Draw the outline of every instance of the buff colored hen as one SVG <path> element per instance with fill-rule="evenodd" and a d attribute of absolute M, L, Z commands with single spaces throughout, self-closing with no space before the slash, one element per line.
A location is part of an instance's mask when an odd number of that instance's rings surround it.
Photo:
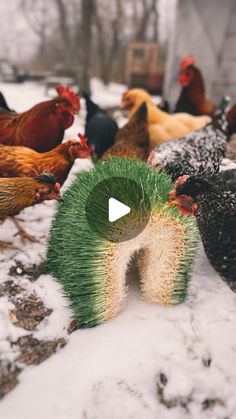
<path fill-rule="evenodd" d="M 151 96 L 145 90 L 138 88 L 131 89 L 124 93 L 122 97 L 122 108 L 129 110 L 129 118 L 131 117 L 143 101 L 147 104 L 148 114 L 148 122 L 149 132 L 151 140 L 150 145 L 150 149 L 152 149 L 156 146 L 168 140 L 174 139 L 185 135 L 203 127 L 212 119 L 207 116 L 201 116 L 197 117 L 186 113 L 178 113 L 171 115 L 163 111 L 156 106 L 152 100 Z"/>

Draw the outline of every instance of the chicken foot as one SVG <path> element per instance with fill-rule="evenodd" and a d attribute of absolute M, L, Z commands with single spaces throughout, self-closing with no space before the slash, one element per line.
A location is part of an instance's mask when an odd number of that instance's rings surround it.
<path fill-rule="evenodd" d="M 14 217 L 7 217 L 13 222 L 16 227 L 18 231 L 15 235 L 17 235 L 19 234 L 23 243 L 23 245 L 26 241 L 27 240 L 35 243 L 39 243 L 41 241 L 34 236 L 33 236 L 26 232 L 26 231 L 22 226 L 19 221 Z"/>
<path fill-rule="evenodd" d="M 0 250 L 7 249 L 20 250 L 20 248 L 12 243 L 7 241 L 0 241 Z"/>
<path fill-rule="evenodd" d="M 0 240 L 0 250 L 8 249 L 19 250 L 20 250 L 20 248 L 12 243 L 13 242 L 5 241 Z M 5 221 L 5 217 L 4 219 L 0 219 L 0 224 L 1 224 Z"/>

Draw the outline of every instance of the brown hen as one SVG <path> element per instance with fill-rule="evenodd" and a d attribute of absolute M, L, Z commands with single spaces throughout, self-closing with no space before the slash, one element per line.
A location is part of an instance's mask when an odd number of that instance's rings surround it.
<path fill-rule="evenodd" d="M 60 184 L 56 180 L 55 175 L 44 173 L 34 178 L 27 177 L 17 178 L 0 178 L 0 219 L 4 219 L 9 216 L 18 229 L 22 239 L 28 239 L 32 241 L 39 241 L 25 232 L 17 220 L 11 217 L 17 214 L 25 208 L 29 207 L 42 202 L 46 200 L 50 200 L 54 199 L 61 200 L 60 193 Z M 15 248 L 14 244 L 7 242 L 0 242 L 1 247 Z"/>
<path fill-rule="evenodd" d="M 144 101 L 142 104 L 136 111 L 127 124 L 118 131 L 115 138 L 115 142 L 113 146 L 102 155 L 102 159 L 106 159 L 110 157 L 115 157 L 133 158 L 137 159 L 146 160 L 148 156 L 149 144 L 150 140 L 149 136 L 147 120 L 147 106 Z"/>
<path fill-rule="evenodd" d="M 27 147 L 15 146 L 8 146 L 0 145 L 0 177 L 17 177 L 28 176 L 33 177 L 38 175 L 43 172 L 47 172 L 52 173 L 60 184 L 62 186 L 67 177 L 76 158 L 87 158 L 90 154 L 91 150 L 87 145 L 86 139 L 79 133 L 80 141 L 75 140 L 71 140 L 59 145 L 53 150 L 43 153 L 39 153 Z"/>

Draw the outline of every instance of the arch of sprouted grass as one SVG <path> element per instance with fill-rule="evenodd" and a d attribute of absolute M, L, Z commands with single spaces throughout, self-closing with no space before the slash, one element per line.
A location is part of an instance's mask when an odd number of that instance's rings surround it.
<path fill-rule="evenodd" d="M 78 323 L 79 327 L 90 327 L 108 320 L 117 315 L 122 308 L 127 294 L 126 276 L 129 263 L 135 253 L 139 271 L 141 290 L 144 298 L 148 301 L 165 305 L 172 305 L 180 303 L 185 300 L 198 238 L 197 229 L 193 217 L 184 217 L 176 207 L 167 206 L 169 192 L 172 187 L 171 179 L 163 173 L 155 171 L 142 162 L 135 160 L 129 160 L 113 158 L 97 165 L 93 171 L 80 174 L 64 195 L 64 204 L 60 205 L 53 221 L 49 240 L 48 253 L 48 268 L 52 275 L 62 284 L 64 293 L 68 297 L 73 314 Z M 112 241 L 91 228 L 86 211 L 86 205 L 89 195 L 98 183 L 121 176 L 125 179 L 141 183 L 150 203 L 148 218 L 145 228 L 137 236 L 125 241 Z M 119 238 L 140 221 L 140 208 L 135 209 L 132 223 L 124 217 L 119 226 Z M 109 220 L 99 216 L 97 209 L 91 207 L 89 217 L 94 217 L 95 222 L 99 223 L 100 229 L 105 232 L 109 227 Z M 131 202 L 135 196 L 135 185 L 133 189 L 124 185 L 121 200 L 126 203 Z M 101 190 L 97 197 L 97 203 L 102 205 L 103 195 Z M 109 234 L 115 236 L 117 232 L 113 229 Z M 146 212 L 144 207 L 141 212 Z"/>

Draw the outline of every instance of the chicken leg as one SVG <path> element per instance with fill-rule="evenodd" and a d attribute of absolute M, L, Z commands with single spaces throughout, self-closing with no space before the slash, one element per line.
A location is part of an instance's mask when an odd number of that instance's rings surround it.
<path fill-rule="evenodd" d="M 20 250 L 20 248 L 12 243 L 10 242 L 4 241 L 0 241 L 0 250 L 7 249 Z"/>
<path fill-rule="evenodd" d="M 26 232 L 26 231 L 22 226 L 18 220 L 14 217 L 8 217 L 14 224 L 16 227 L 18 231 L 15 235 L 20 235 L 21 239 L 23 243 L 23 245 L 26 241 L 27 240 L 35 243 L 39 243 L 41 241 L 34 236 L 33 236 Z"/>

